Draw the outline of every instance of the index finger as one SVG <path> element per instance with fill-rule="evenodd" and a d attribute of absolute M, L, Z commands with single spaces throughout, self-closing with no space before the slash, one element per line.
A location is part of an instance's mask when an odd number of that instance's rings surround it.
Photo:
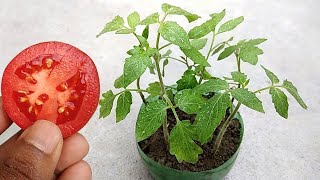
<path fill-rule="evenodd" d="M 12 123 L 12 121 L 11 120 L 5 111 L 3 107 L 3 101 L 1 95 L 0 98 L 0 136 Z"/>

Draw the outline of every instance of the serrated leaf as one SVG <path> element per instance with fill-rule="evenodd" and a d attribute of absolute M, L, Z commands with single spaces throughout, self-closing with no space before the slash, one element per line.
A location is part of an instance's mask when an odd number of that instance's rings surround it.
<path fill-rule="evenodd" d="M 197 82 L 196 78 L 193 73 L 193 71 L 189 70 L 187 70 L 183 75 L 181 79 L 177 81 L 177 90 L 180 91 L 184 89 L 190 89 L 194 88 L 197 84 Z"/>
<path fill-rule="evenodd" d="M 146 39 L 148 39 L 149 35 L 149 26 L 146 26 L 143 31 L 142 36 Z"/>
<path fill-rule="evenodd" d="M 165 3 L 163 4 L 162 5 L 162 10 L 167 14 L 183 15 L 184 16 L 188 19 L 189 23 L 194 21 L 200 18 L 201 17 L 197 15 L 189 12 L 185 10 L 182 9 L 182 8 L 175 6 Z"/>
<path fill-rule="evenodd" d="M 165 74 L 165 66 L 167 66 L 169 62 L 168 58 L 166 58 L 163 62 L 162 75 L 164 78 Z"/>
<path fill-rule="evenodd" d="M 130 34 L 134 32 L 134 30 L 132 29 L 123 29 L 116 31 L 115 35 L 116 34 Z"/>
<path fill-rule="evenodd" d="M 115 82 L 114 86 L 117 88 L 127 87 L 129 85 L 143 74 L 147 68 L 147 67 L 152 65 L 150 57 L 144 53 L 142 54 L 135 54 L 129 58 L 126 59 L 124 66 L 124 71 L 123 75 L 118 78 Z"/>
<path fill-rule="evenodd" d="M 258 55 L 264 54 L 263 53 L 263 51 L 259 48 L 255 46 L 245 46 L 240 49 L 240 53 L 239 56 L 242 61 L 247 62 L 253 65 L 256 65 L 258 61 Z"/>
<path fill-rule="evenodd" d="M 198 50 L 200 50 L 204 48 L 207 43 L 208 38 L 207 40 L 207 38 L 202 38 L 204 39 L 194 39 L 190 41 L 191 45 L 192 46 Z"/>
<path fill-rule="evenodd" d="M 247 46 L 255 46 L 260 44 L 266 41 L 267 41 L 267 39 L 261 38 L 256 38 L 258 39 L 253 39 L 246 41 L 243 42 L 242 45 Z"/>
<path fill-rule="evenodd" d="M 142 47 L 149 47 L 149 44 L 146 38 L 142 36 L 138 35 L 136 35 L 137 38 L 139 42 Z"/>
<path fill-rule="evenodd" d="M 146 139 L 156 132 L 157 130 L 162 124 L 166 115 L 166 104 L 161 100 L 157 99 L 157 100 L 152 101 L 142 107 L 141 111 L 139 113 L 137 121 L 136 132 L 136 136 L 137 142 L 139 142 Z"/>
<path fill-rule="evenodd" d="M 197 49 L 193 47 L 188 47 L 190 48 L 180 48 L 183 53 L 188 57 L 195 63 L 201 65 L 201 66 L 210 67 L 210 65 L 205 58 Z"/>
<path fill-rule="evenodd" d="M 159 23 L 159 13 L 154 13 L 150 15 L 145 18 L 145 19 L 140 22 L 140 25 L 145 25 L 147 26 L 152 24 Z"/>
<path fill-rule="evenodd" d="M 275 107 L 277 113 L 281 116 L 287 119 L 288 117 L 288 109 L 289 105 L 288 102 L 287 97 L 284 92 L 277 88 L 270 88 L 269 94 L 270 93 L 272 97 L 272 102 L 274 103 L 274 107 Z"/>
<path fill-rule="evenodd" d="M 183 111 L 189 114 L 194 114 L 198 113 L 202 105 L 206 102 L 202 95 L 196 94 L 192 92 L 194 91 L 190 89 L 186 89 L 177 93 L 174 99 L 175 104 Z"/>
<path fill-rule="evenodd" d="M 236 71 L 235 72 L 231 72 L 232 78 L 233 80 L 240 83 L 240 84 L 244 84 L 245 83 L 247 79 L 247 75 L 246 75 L 243 73 Z"/>
<path fill-rule="evenodd" d="M 277 76 L 272 72 L 263 66 L 261 64 L 261 66 L 265 71 L 266 74 L 270 80 L 271 80 L 272 84 L 276 84 L 280 82 Z"/>
<path fill-rule="evenodd" d="M 285 80 L 282 86 L 284 88 L 292 95 L 301 106 L 302 107 L 305 109 L 309 108 L 307 106 L 298 93 L 298 91 L 296 87 L 292 84 L 293 83 L 287 80 Z"/>
<path fill-rule="evenodd" d="M 127 52 L 128 55 L 132 55 L 139 54 L 143 53 L 144 51 L 141 47 L 137 46 L 134 46 L 133 49 L 131 49 L 128 51 Z"/>
<path fill-rule="evenodd" d="M 250 92 L 249 90 L 242 88 L 238 88 L 231 91 L 232 96 L 239 102 L 248 107 L 259 112 L 265 113 L 264 112 L 264 111 L 262 103 L 253 92 Z"/>
<path fill-rule="evenodd" d="M 136 12 L 134 12 L 130 14 L 127 18 L 128 24 L 131 28 L 135 28 L 140 22 L 140 15 Z"/>
<path fill-rule="evenodd" d="M 231 46 L 226 48 L 225 49 L 220 55 L 219 54 L 218 61 L 221 60 L 222 60 L 228 57 L 235 52 L 238 48 L 238 47 L 237 45 L 233 45 L 235 46 Z"/>
<path fill-rule="evenodd" d="M 202 149 L 193 141 L 193 137 L 195 132 L 190 123 L 190 121 L 186 120 L 183 121 L 180 121 L 175 125 L 170 134 L 169 141 L 170 150 L 170 154 L 175 155 L 175 156 L 180 164 L 183 161 L 195 164 L 198 160 L 198 155 L 203 153 Z"/>
<path fill-rule="evenodd" d="M 197 113 L 196 119 L 194 125 L 196 128 L 199 142 L 201 142 L 201 144 L 207 143 L 210 138 L 211 138 L 213 133 L 215 130 L 219 125 L 225 116 L 227 108 L 231 106 L 231 102 L 229 93 L 225 93 L 223 94 L 218 94 L 209 99 L 202 107 L 198 114 Z"/>
<path fill-rule="evenodd" d="M 155 96 L 159 96 L 161 93 L 161 86 L 159 82 L 152 82 L 154 83 L 150 83 L 148 88 L 147 89 L 149 92 L 150 90 L 150 96 L 155 97 Z"/>
<path fill-rule="evenodd" d="M 103 34 L 107 33 L 108 32 L 116 31 L 120 29 L 124 26 L 124 21 L 122 17 L 118 16 L 116 16 L 112 21 L 106 24 L 101 32 L 96 36 L 97 38 Z"/>
<path fill-rule="evenodd" d="M 130 111 L 130 109 L 132 102 L 132 95 L 130 91 L 126 91 L 120 95 L 117 101 L 116 114 L 116 121 L 117 123 L 123 120 L 127 116 Z"/>
<path fill-rule="evenodd" d="M 164 39 L 182 48 L 190 48 L 191 45 L 190 44 L 189 38 L 187 32 L 178 24 L 176 22 L 168 21 L 169 22 L 164 22 L 160 27 L 158 31 Z"/>
<path fill-rule="evenodd" d="M 197 86 L 193 89 L 194 93 L 201 94 L 203 94 L 211 92 L 217 92 L 223 90 L 227 90 L 229 87 L 228 83 L 224 80 L 218 79 L 211 79 Z"/>
<path fill-rule="evenodd" d="M 234 29 L 240 24 L 244 21 L 244 17 L 242 16 L 237 18 L 236 18 L 228 21 L 221 25 L 218 31 L 218 34 L 221 33 L 233 30 Z"/>
<path fill-rule="evenodd" d="M 197 39 L 201 38 L 205 36 L 214 30 L 219 22 L 224 18 L 225 14 L 225 10 L 222 11 L 222 12 L 213 17 L 209 20 L 199 26 L 197 26 L 190 30 L 188 34 L 190 39 Z"/>
<path fill-rule="evenodd" d="M 108 92 L 102 94 L 103 97 L 104 98 L 99 101 L 100 109 L 100 117 L 98 118 L 104 118 L 108 116 L 111 112 L 113 105 L 113 101 L 114 103 L 115 96 L 112 91 L 113 90 L 111 90 L 107 91 Z"/>
<path fill-rule="evenodd" d="M 214 50 L 212 54 L 210 55 L 212 56 L 216 54 L 222 50 L 225 46 L 225 43 L 222 44 Z"/>

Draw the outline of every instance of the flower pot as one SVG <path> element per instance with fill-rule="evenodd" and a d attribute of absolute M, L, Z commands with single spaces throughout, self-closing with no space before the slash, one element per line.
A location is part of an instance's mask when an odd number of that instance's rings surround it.
<path fill-rule="evenodd" d="M 238 113 L 234 118 L 238 119 L 241 125 L 240 136 L 240 144 L 237 150 L 229 160 L 228 160 L 223 164 L 216 168 L 210 170 L 198 172 L 181 171 L 179 170 L 164 166 L 148 157 L 141 149 L 137 142 L 137 145 L 138 151 L 142 159 L 144 164 L 147 168 L 152 177 L 156 180 L 211 180 L 217 180 L 222 179 L 226 176 L 233 166 L 238 155 L 243 136 L 244 128 L 242 117 Z"/>

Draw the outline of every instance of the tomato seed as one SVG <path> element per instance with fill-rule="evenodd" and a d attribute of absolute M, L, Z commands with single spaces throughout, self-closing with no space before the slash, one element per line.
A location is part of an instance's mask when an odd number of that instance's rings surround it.
<path fill-rule="evenodd" d="M 46 62 L 47 68 L 51 68 L 52 64 L 53 64 L 53 60 L 51 58 L 47 58 L 49 59 L 46 59 Z"/>
<path fill-rule="evenodd" d="M 20 100 L 21 103 L 23 103 L 29 100 L 28 99 L 27 97 L 21 97 Z"/>
<path fill-rule="evenodd" d="M 32 113 L 33 109 L 33 106 L 31 106 L 28 108 L 28 112 L 31 113 Z"/>
<path fill-rule="evenodd" d="M 27 81 L 30 83 L 35 84 L 38 82 L 31 76 L 27 76 L 26 78 L 26 82 Z"/>
<path fill-rule="evenodd" d="M 65 111 L 65 107 L 63 106 L 62 106 L 58 108 L 58 112 L 61 114 Z"/>
<path fill-rule="evenodd" d="M 36 104 L 40 106 L 44 104 L 44 102 L 40 100 L 37 99 L 35 102 L 35 104 Z"/>

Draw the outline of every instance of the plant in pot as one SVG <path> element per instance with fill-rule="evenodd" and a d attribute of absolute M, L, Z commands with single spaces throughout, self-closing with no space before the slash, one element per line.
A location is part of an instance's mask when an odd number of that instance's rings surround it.
<path fill-rule="evenodd" d="M 127 26 L 123 17 L 117 16 L 111 21 L 107 23 L 97 37 L 108 32 L 133 35 L 137 40 L 137 44 L 127 52 L 128 56 L 124 64 L 123 74 L 115 80 L 114 87 L 121 90 L 115 94 L 111 89 L 103 94 L 100 103 L 100 117 L 105 119 L 110 113 L 117 97 L 116 112 L 116 122 L 122 121 L 130 111 L 130 107 L 132 103 L 132 92 L 138 93 L 143 101 L 136 123 L 136 137 L 138 150 L 151 175 L 156 179 L 221 179 L 229 172 L 238 154 L 244 130 L 243 121 L 238 111 L 241 105 L 263 113 L 264 109 L 262 103 L 257 96 L 260 92 L 269 91 L 276 110 L 283 118 L 288 118 L 288 101 L 284 90 L 291 94 L 303 108 L 307 108 L 294 85 L 290 81 L 286 80 L 281 83 L 277 76 L 265 67 L 261 67 L 271 81 L 269 85 L 262 89 L 254 90 L 248 88 L 250 81 L 245 73 L 241 71 L 241 63 L 248 63 L 255 67 L 258 62 L 258 58 L 263 52 L 258 46 L 267 39 L 260 39 L 241 40 L 236 43 L 230 38 L 215 44 L 214 40 L 218 35 L 231 31 L 244 21 L 244 17 L 239 17 L 221 23 L 225 15 L 226 11 L 211 14 L 207 21 L 192 28 L 188 33 L 177 22 L 167 21 L 167 17 L 176 15 L 185 16 L 189 23 L 198 20 L 200 16 L 169 4 L 162 4 L 163 15 L 154 13 L 141 20 L 140 15 L 136 12 L 131 13 L 127 18 Z M 218 77 L 210 73 L 207 69 L 214 60 L 224 60 L 234 55 L 237 68 L 226 77 Z M 181 62 L 185 70 L 175 85 L 166 85 L 163 78 L 167 73 L 165 68 L 172 61 Z M 140 77 L 145 73 L 149 68 L 151 76 L 157 76 L 157 82 L 150 82 L 149 86 L 144 89 L 140 87 Z M 157 26 L 158 29 L 155 44 L 151 43 L 149 39 L 149 26 Z M 169 48 L 177 45 L 182 56 L 173 57 Z M 205 36 L 210 36 L 210 41 L 207 53 L 203 50 L 208 40 Z M 142 27 L 142 33 L 136 32 Z"/>

